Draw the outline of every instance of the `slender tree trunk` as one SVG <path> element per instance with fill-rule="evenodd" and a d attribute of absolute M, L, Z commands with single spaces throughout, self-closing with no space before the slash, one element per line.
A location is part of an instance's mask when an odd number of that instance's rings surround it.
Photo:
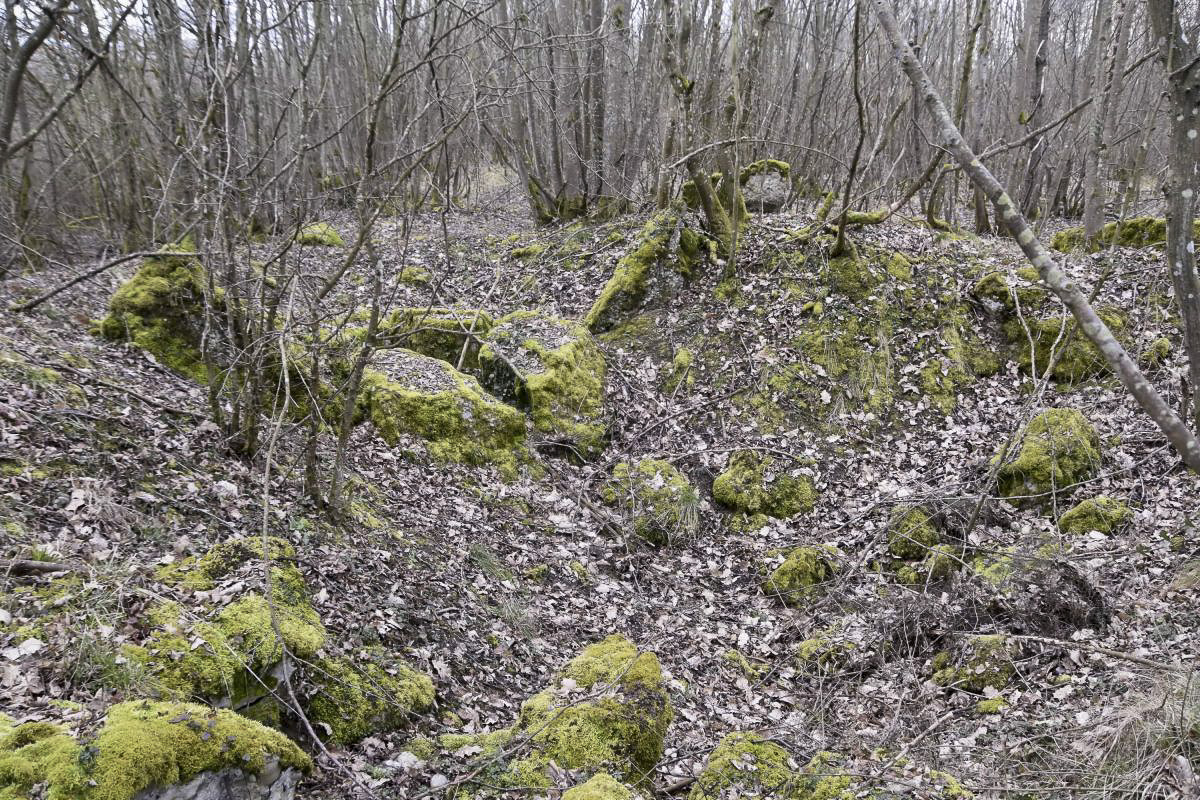
<path fill-rule="evenodd" d="M 1102 354 L 1139 405 L 1155 422 L 1189 467 L 1200 471 L 1200 440 L 1176 414 L 1146 378 L 1103 320 L 1099 317 L 1078 285 L 1071 280 L 1036 237 L 1022 214 L 989 170 L 978 159 L 962 137 L 923 66 L 902 36 L 888 0 L 873 0 L 878 17 L 901 67 L 922 98 L 938 129 L 941 142 L 960 164 L 973 183 L 980 187 L 996 208 L 997 217 L 1002 219 L 1028 259 L 1038 269 L 1040 277 L 1069 309 L 1083 332 Z M 1153 0 L 1165 3 L 1170 0 Z"/>

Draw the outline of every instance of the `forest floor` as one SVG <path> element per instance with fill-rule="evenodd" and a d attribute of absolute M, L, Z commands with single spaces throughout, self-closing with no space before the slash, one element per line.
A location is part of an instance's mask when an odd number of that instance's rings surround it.
<path fill-rule="evenodd" d="M 861 253 L 901 253 L 912 270 L 880 268 L 861 292 L 829 292 L 824 252 L 789 237 L 811 217 L 780 213 L 755 217 L 744 235 L 735 283 L 721 284 L 718 266 L 705 266 L 669 303 L 649 303 L 631 322 L 596 337 L 607 363 L 606 400 L 610 437 L 600 456 L 581 464 L 543 453 L 513 481 L 491 469 L 428 462 L 387 446 L 368 424 L 356 427 L 350 449 L 358 523 L 331 527 L 301 494 L 302 461 L 285 432 L 279 468 L 265 493 L 260 469 L 226 454 L 208 417 L 205 391 L 140 352 L 88 333 L 132 264 L 80 285 L 30 314 L 3 314 L 0 341 L 0 555 L 85 565 L 68 592 L 47 591 L 57 576 L 0 578 L 0 709 L 12 717 L 77 723 L 141 689 L 137 676 L 121 677 L 120 645 L 143 636 L 140 614 L 163 593 L 154 569 L 233 536 L 270 533 L 290 539 L 334 650 L 382 643 L 434 678 L 436 707 L 401 731 L 381 733 L 317 759 L 322 769 L 300 787 L 304 797 L 414 797 L 470 770 L 468 754 L 405 757 L 413 736 L 496 730 L 513 724 L 522 703 L 584 646 L 620 632 L 660 659 L 675 715 L 653 786 L 682 788 L 726 732 L 751 729 L 783 745 L 803 764 L 817 751 L 837 751 L 862 785 L 917 797 L 948 772 L 977 796 L 1100 796 L 1152 779 L 1163 794 L 1186 785 L 1197 734 L 1180 733 L 1200 718 L 1200 698 L 1179 665 L 1194 661 L 1200 641 L 1200 479 L 1184 472 L 1154 425 L 1111 377 L 1037 385 L 1012 355 L 994 316 L 971 295 L 982 275 L 1025 266 L 1009 240 L 948 237 L 901 221 L 854 232 Z M 432 286 L 406 286 L 396 305 L 459 305 L 501 314 L 530 308 L 573 319 L 585 315 L 644 220 L 628 218 L 593 227 L 534 229 L 521 219 L 459 213 L 421 217 L 408 237 L 391 221 L 379 231 L 379 255 L 389 269 L 416 264 L 434 273 Z M 990 457 L 1037 412 L 1055 406 L 1079 409 L 1099 434 L 1103 464 L 1093 477 L 1044 507 L 991 501 L 973 526 L 964 523 L 987 484 Z M 1129 348 L 1140 356 L 1163 336 L 1176 345 L 1150 376 L 1176 406 L 1183 361 L 1160 250 L 1123 250 L 1067 258 L 1067 267 L 1089 288 L 1106 272 L 1098 299 L 1127 312 Z M 641 541 L 601 493 L 614 465 L 648 456 L 667 461 L 687 475 L 699 492 L 695 523 L 662 548 Z M 733 452 L 750 447 L 800 465 L 820 493 L 812 512 L 745 527 L 712 499 L 711 486 Z M 948 579 L 903 586 L 888 564 L 888 524 L 897 510 L 919 505 L 933 511 L 960 564 Z M 974 633 L 1010 633 L 1011 681 L 978 695 L 933 682 L 935 655 Z M 838 573 L 816 600 L 788 607 L 762 590 L 764 572 L 781 549 L 818 543 L 838 547 Z M 994 374 L 951 382 L 949 400 L 929 393 L 928 367 L 944 377 L 942 331 L 951 311 L 1002 359 Z M 1090 626 L 1024 602 L 1037 593 L 1021 580 L 1024 559 L 1054 561 L 1101 611 Z M 1134 513 L 1110 533 L 1065 534 L 1055 522 L 1067 508 L 1095 494 L 1118 498 Z M 852 368 L 831 359 L 798 379 L 787 368 L 804 360 L 798 340 L 818 319 L 829 347 L 848 330 L 861 330 Z M 796 655 L 801 643 L 834 636 L 847 656 L 818 668 Z M 6 296 L 29 296 L 53 278 L 34 275 L 8 282 Z M 986 565 L 1007 557 L 1017 577 L 989 582 Z M 884 325 L 871 320 L 888 305 L 901 312 Z M 519 259 L 511 251 L 535 243 L 546 249 Z M 685 375 L 676 371 L 683 350 L 694 354 Z M 337 256 L 311 247 L 306 259 Z"/>

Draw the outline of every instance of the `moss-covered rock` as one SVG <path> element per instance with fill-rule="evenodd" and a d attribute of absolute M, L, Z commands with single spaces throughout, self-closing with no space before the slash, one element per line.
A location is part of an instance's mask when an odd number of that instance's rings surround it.
<path fill-rule="evenodd" d="M 402 268 L 397 277 L 400 283 L 411 286 L 426 286 L 431 283 L 433 277 L 431 272 L 423 267 L 416 265 L 410 265 Z"/>
<path fill-rule="evenodd" d="M 45 796 L 51 800 L 131 800 L 144 791 L 186 783 L 205 773 L 232 772 L 227 778 L 239 797 L 288 797 L 301 774 L 311 769 L 311 759 L 282 734 L 227 710 L 216 710 L 193 704 L 137 701 L 112 706 L 95 738 L 79 742 L 64 729 L 47 723 L 28 723 L 17 727 L 0 725 L 0 798 L 7 800 L 39 796 L 34 787 L 45 785 Z"/>
<path fill-rule="evenodd" d="M 695 383 L 694 352 L 688 348 L 680 348 L 672 359 L 671 370 L 664 382 L 663 388 L 666 393 L 672 394 L 681 388 L 686 391 L 691 391 Z"/>
<path fill-rule="evenodd" d="M 1104 225 L 1099 234 L 1093 241 L 1088 242 L 1082 227 L 1067 228 L 1051 237 L 1051 247 L 1062 252 L 1070 252 L 1081 250 L 1092 252 L 1115 246 L 1134 248 L 1165 247 L 1166 237 L 1166 222 L 1164 218 L 1148 217 L 1136 217 Z M 1193 224 L 1193 238 L 1200 238 L 1200 220 Z"/>
<path fill-rule="evenodd" d="M 1015 313 L 1019 305 L 1023 313 L 1031 312 L 1041 307 L 1049 298 L 1049 292 L 1041 285 L 1038 271 L 1031 267 L 1024 267 L 1014 270 L 1011 280 L 1006 271 L 994 271 L 986 274 L 976 282 L 972 289 L 972 296 L 991 312 Z"/>
<path fill-rule="evenodd" d="M 837 568 L 834 558 L 839 554 L 836 548 L 829 546 L 812 547 L 802 546 L 789 551 L 783 563 L 773 569 L 763 584 L 763 591 L 769 595 L 780 597 L 786 604 L 797 605 L 824 592 L 826 585 L 836 574 Z"/>
<path fill-rule="evenodd" d="M 1019 364 L 1027 371 L 1043 374 L 1053 354 L 1058 357 L 1052 375 L 1057 382 L 1070 385 L 1111 373 L 1111 367 L 1100 351 L 1084 335 L 1071 315 L 1061 315 L 1029 320 L 1009 319 L 1003 326 L 1008 339 L 1018 348 Z M 1117 338 L 1124 339 L 1128 324 L 1127 315 L 1119 309 L 1111 307 L 1097 308 L 1097 313 Z"/>
<path fill-rule="evenodd" d="M 1065 533 L 1083 534 L 1093 531 L 1109 534 L 1129 521 L 1133 515 L 1128 506 L 1113 498 L 1104 495 L 1100 495 L 1093 498 L 1085 499 L 1062 515 L 1059 521 L 1059 529 Z"/>
<path fill-rule="evenodd" d="M 574 322 L 533 312 L 512 313 L 498 320 L 487 336 L 479 357 L 483 382 L 503 396 L 511 396 L 529 410 L 536 430 L 552 435 L 579 455 L 592 456 L 602 448 L 607 430 L 604 414 L 605 361 L 587 329 Z"/>
<path fill-rule="evenodd" d="M 301 227 L 296 236 L 296 240 L 300 245 L 335 247 L 343 247 L 345 243 L 342 237 L 331 224 L 323 222 L 318 222 Z"/>
<path fill-rule="evenodd" d="M 939 652 L 932 661 L 933 679 L 936 684 L 982 695 L 986 689 L 1004 690 L 1015 675 L 1014 659 L 1019 655 L 1019 648 L 1016 642 L 1001 634 L 990 635 L 977 635 L 966 637 L 955 650 Z"/>
<path fill-rule="evenodd" d="M 753 520 L 760 515 L 783 519 L 812 510 L 818 495 L 811 477 L 796 470 L 786 471 L 778 468 L 774 459 L 751 450 L 745 450 L 734 453 L 726 469 L 713 482 L 713 497 L 720 503 L 752 521 L 744 527 L 761 528 L 765 520 Z"/>
<path fill-rule="evenodd" d="M 359 401 L 361 409 L 385 441 L 394 446 L 407 434 L 425 441 L 430 455 L 439 460 L 472 464 L 495 464 L 508 474 L 514 474 L 518 464 L 525 459 L 525 419 L 518 411 L 486 393 L 475 379 L 457 371 L 446 362 L 399 348 L 379 352 L 375 368 L 364 371 Z"/>
<path fill-rule="evenodd" d="M 802 768 L 796 765 L 790 754 L 780 745 L 757 734 L 738 732 L 726 735 L 709 756 L 705 766 L 688 795 L 688 800 L 737 800 L 741 798 L 778 798 L 782 800 L 852 800 L 860 795 L 860 786 L 855 785 L 852 776 L 840 768 L 841 757 L 831 752 L 819 752 Z"/>
<path fill-rule="evenodd" d="M 931 548 L 940 542 L 940 535 L 928 514 L 918 506 L 899 510 L 893 515 L 889 524 L 888 541 L 888 551 L 895 558 L 906 560 L 918 560 L 924 558 Z"/>
<path fill-rule="evenodd" d="M 1000 467 L 997 476 L 1000 492 L 1004 497 L 1037 502 L 1052 492 L 1067 493 L 1077 484 L 1096 475 L 1100 462 L 1099 439 L 1094 429 L 1080 411 L 1073 409 L 1059 408 L 1045 411 L 1034 417 L 1027 427 L 1015 457 Z"/>
<path fill-rule="evenodd" d="M 622 781 L 635 786 L 647 783 L 662 754 L 665 735 L 673 716 L 657 657 L 651 652 L 640 652 L 630 640 L 616 634 L 584 649 L 559 675 L 552 686 L 524 702 L 515 732 L 531 737 L 529 754 L 509 766 L 510 776 L 529 781 L 525 786 L 551 786 L 550 764 L 587 775 L 606 771 Z"/>
<path fill-rule="evenodd" d="M 655 459 L 643 459 L 633 464 L 622 462 L 614 468 L 612 478 L 603 490 L 605 501 L 623 507 L 632 516 L 635 533 L 653 544 L 666 545 L 678 537 L 692 534 L 697 527 L 699 494 L 688 478 L 667 461 Z"/>
<path fill-rule="evenodd" d="M 315 660 L 311 672 L 315 688 L 307 701 L 307 712 L 311 721 L 328 727 L 330 741 L 341 745 L 350 744 L 370 734 L 392 731 L 404 726 L 412 715 L 428 710 L 434 699 L 434 688 L 430 678 L 389 655 L 380 648 L 369 648 L 356 656 Z"/>
<path fill-rule="evenodd" d="M 796 658 L 800 667 L 807 672 L 824 675 L 836 672 L 846 667 L 858 649 L 858 644 L 836 625 L 819 632 L 815 635 L 800 642 L 796 650 Z"/>
<path fill-rule="evenodd" d="M 109 314 L 100 322 L 98 330 L 105 338 L 116 341 L 128 341 L 152 354 L 162 364 L 198 382 L 207 381 L 207 374 L 201 355 L 200 344 L 204 323 L 204 297 L 207 278 L 190 242 L 161 249 L 159 254 L 145 259 L 138 271 L 115 292 L 109 303 Z"/>
<path fill-rule="evenodd" d="M 677 211 L 667 210 L 654 215 L 641 229 L 630 251 L 619 260 L 612 275 L 582 322 L 593 334 L 610 330 L 636 313 L 654 295 L 669 296 L 682 285 L 682 280 L 700 260 L 710 256 L 713 250 L 709 239 L 694 229 L 688 228 Z"/>
<path fill-rule="evenodd" d="M 632 800 L 634 793 L 627 787 L 617 781 L 610 774 L 602 772 L 595 775 L 586 782 L 568 790 L 563 795 L 562 800 Z"/>
<path fill-rule="evenodd" d="M 1143 351 L 1141 359 L 1143 364 L 1146 369 L 1151 370 L 1159 369 L 1169 360 L 1172 350 L 1172 343 L 1170 339 L 1165 337 L 1160 337 L 1153 340 L 1147 348 Z"/>
<path fill-rule="evenodd" d="M 462 355 L 462 369 L 470 373 L 477 369 L 480 341 L 492 329 L 494 322 L 490 315 L 478 309 L 433 307 L 396 309 L 379 321 L 377 339 L 381 347 L 400 347 L 456 365 Z"/>

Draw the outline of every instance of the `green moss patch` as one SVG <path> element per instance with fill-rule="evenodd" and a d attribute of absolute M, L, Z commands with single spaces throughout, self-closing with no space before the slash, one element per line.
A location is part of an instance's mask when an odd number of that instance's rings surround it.
<path fill-rule="evenodd" d="M 446 362 L 399 348 L 378 353 L 376 368 L 365 370 L 359 400 L 364 412 L 384 440 L 395 446 L 406 434 L 425 440 L 430 455 L 439 460 L 471 464 L 494 464 L 513 475 L 518 464 L 525 459 L 525 419 L 521 413 L 486 393 L 475 379 L 458 372 Z"/>
<path fill-rule="evenodd" d="M 434 687 L 429 677 L 390 657 L 381 648 L 370 648 L 354 658 L 347 657 L 317 660 L 311 672 L 316 687 L 306 703 L 310 721 L 329 727 L 329 740 L 342 745 L 351 744 L 370 734 L 392 731 L 404 726 L 412 715 L 428 710 L 434 699 Z"/>
<path fill-rule="evenodd" d="M 311 760 L 293 743 L 281 734 L 234 713 L 191 704 L 136 701 L 110 707 L 100 732 L 90 741 L 78 742 L 61 728 L 41 722 L 0 730 L 0 798 L 34 797 L 34 786 L 46 784 L 46 797 L 55 800 L 130 800 L 145 790 L 184 783 L 205 772 L 233 769 L 273 782 L 286 769 L 310 772 Z"/>
<path fill-rule="evenodd" d="M 563 795 L 563 800 L 630 800 L 634 797 L 631 790 L 617 781 L 607 773 L 598 773 L 584 783 L 566 791 Z"/>
<path fill-rule="evenodd" d="M 1059 529 L 1065 533 L 1083 534 L 1093 531 L 1109 534 L 1128 522 L 1132 517 L 1132 513 L 1128 506 L 1113 498 L 1103 495 L 1084 500 L 1062 515 L 1059 521 Z"/>
<path fill-rule="evenodd" d="M 859 796 L 861 787 L 855 785 L 852 777 L 839 768 L 841 757 L 831 752 L 819 752 L 802 768 L 793 767 L 794 762 L 788 751 L 778 744 L 753 733 L 736 732 L 725 736 L 709 756 L 705 766 L 688 795 L 688 800 L 725 800 L 729 798 L 780 798 L 784 800 L 850 800 Z"/>
<path fill-rule="evenodd" d="M 1072 252 L 1080 250 L 1092 252 L 1115 246 L 1134 248 L 1165 247 L 1167 233 L 1165 219 L 1153 217 L 1136 217 L 1104 225 L 1095 239 L 1091 243 L 1087 241 L 1082 227 L 1069 228 L 1054 235 L 1051 240 L 1051 247 L 1062 252 Z M 1193 224 L 1193 238 L 1200 238 L 1200 220 Z"/>
<path fill-rule="evenodd" d="M 932 663 L 934 682 L 940 685 L 978 694 L 982 694 L 987 689 L 1001 690 L 1007 687 L 1015 674 L 1014 660 L 1019 650 L 1015 642 L 1003 635 L 970 635 L 953 651 L 942 651 L 935 656 Z"/>
<path fill-rule="evenodd" d="M 697 262 L 712 255 L 712 244 L 706 236 L 686 227 L 677 212 L 669 210 L 656 214 L 642 228 L 628 253 L 619 260 L 612 275 L 582 322 L 593 334 L 610 330 L 637 313 L 655 291 L 669 295 L 674 287 L 671 278 L 688 275 Z"/>
<path fill-rule="evenodd" d="M 607 431 L 604 412 L 605 361 L 587 329 L 574 322 L 533 312 L 517 312 L 497 320 L 478 356 L 484 382 L 503 396 L 514 396 L 522 406 L 529 409 L 535 429 L 553 436 L 581 456 L 592 456 L 602 448 Z"/>
<path fill-rule="evenodd" d="M 302 245 L 312 246 L 341 247 L 345 246 L 344 240 L 333 226 L 324 222 L 318 222 L 301 227 L 296 236 L 296 241 Z"/>
<path fill-rule="evenodd" d="M 837 569 L 834 559 L 839 553 L 833 546 L 804 546 L 792 549 L 787 555 L 783 563 L 773 569 L 763 584 L 764 593 L 781 598 L 788 605 L 798 605 L 824 592 L 827 584 L 835 576 Z"/>
<path fill-rule="evenodd" d="M 757 514 L 783 519 L 812 510 L 818 495 L 811 477 L 794 470 L 790 472 L 780 469 L 775 459 L 750 450 L 736 452 L 731 458 L 727 469 L 716 478 L 713 485 L 713 496 L 718 502 L 752 520 Z"/>
<path fill-rule="evenodd" d="M 676 538 L 694 533 L 698 523 L 699 494 L 686 476 L 668 462 L 655 459 L 644 459 L 632 464 L 622 462 L 614 468 L 612 478 L 603 490 L 604 499 L 611 504 L 619 505 L 631 515 L 636 535 L 654 544 L 666 545 Z"/>
<path fill-rule="evenodd" d="M 115 292 L 109 303 L 109 314 L 100 322 L 98 330 L 105 338 L 116 341 L 128 341 L 152 354 L 158 361 L 171 369 L 199 382 L 207 381 L 207 373 L 201 357 L 200 340 L 204 324 L 204 296 L 207 277 L 190 244 L 165 249 L 157 255 L 146 258 L 138 271 Z"/>
<path fill-rule="evenodd" d="M 997 474 L 1000 493 L 1006 497 L 1037 502 L 1043 500 L 1052 492 L 1067 493 L 1074 485 L 1095 476 L 1100 464 L 1099 439 L 1094 429 L 1080 411 L 1061 408 L 1047 410 L 1035 416 L 1026 429 L 1015 458 L 1002 465 Z"/>
<path fill-rule="evenodd" d="M 425 308 L 406 308 L 393 311 L 379 322 L 377 338 L 381 347 L 400 347 L 456 365 L 462 355 L 462 370 L 472 372 L 478 368 L 479 341 L 493 328 L 493 318 L 482 310 L 438 307 Z"/>
<path fill-rule="evenodd" d="M 1111 368 L 1104 356 L 1083 334 L 1072 316 L 1061 315 L 1023 321 L 1013 318 L 1004 323 L 1004 330 L 1010 342 L 1017 346 L 1021 368 L 1040 376 L 1045 370 L 1053 354 L 1057 359 L 1052 375 L 1057 382 L 1070 385 L 1111 373 Z M 1098 315 L 1118 338 L 1124 340 L 1128 322 L 1127 315 L 1119 309 L 1108 307 L 1097 308 Z"/>

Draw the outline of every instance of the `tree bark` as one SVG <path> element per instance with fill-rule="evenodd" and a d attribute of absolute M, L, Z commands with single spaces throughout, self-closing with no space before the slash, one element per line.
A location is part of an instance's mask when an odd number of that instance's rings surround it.
<path fill-rule="evenodd" d="M 1136 364 L 1093 308 L 1078 285 L 1071 280 L 1036 237 L 1024 217 L 992 173 L 979 161 L 959 131 L 923 66 L 902 36 L 888 0 L 873 0 L 877 14 L 899 64 L 927 107 L 939 131 L 943 145 L 961 165 L 974 184 L 980 188 L 996 208 L 997 217 L 1002 220 L 1042 279 L 1071 312 L 1083 332 L 1102 354 L 1139 405 L 1154 421 L 1188 466 L 1200 472 L 1200 440 L 1176 414 L 1144 376 Z M 1168 0 L 1153 0 L 1165 4 Z"/>

